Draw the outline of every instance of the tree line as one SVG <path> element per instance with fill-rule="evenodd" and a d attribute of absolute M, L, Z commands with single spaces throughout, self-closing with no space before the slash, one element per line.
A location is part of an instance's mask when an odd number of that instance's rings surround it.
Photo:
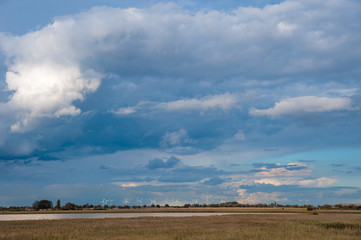
<path fill-rule="evenodd" d="M 166 208 L 170 207 L 183 208 L 191 208 L 195 207 L 198 208 L 202 207 L 205 208 L 209 207 L 216 208 L 228 207 L 249 208 L 304 208 L 310 211 L 312 210 L 319 209 L 331 210 L 332 209 L 355 210 L 361 210 L 361 205 L 349 204 L 339 204 L 333 205 L 327 204 L 315 206 L 311 205 L 300 205 L 296 204 L 292 205 L 288 204 L 285 205 L 274 202 L 270 204 L 244 204 L 236 202 L 232 202 L 204 204 L 199 204 L 197 203 L 193 204 L 187 203 L 181 206 L 170 206 L 169 204 L 165 204 L 162 206 L 158 204 L 144 205 L 132 205 L 134 206 L 122 205 L 117 206 L 115 205 L 98 205 L 88 204 L 79 205 L 69 202 L 62 205 L 60 199 L 58 199 L 55 206 L 53 204 L 50 200 L 43 199 L 43 200 L 35 200 L 31 207 L 27 206 L 22 206 L 0 207 L 0 211 L 18 211 L 31 210 L 35 211 L 44 210 L 94 210 L 121 209 L 127 209 L 134 208 L 132 209 L 147 208 Z"/>

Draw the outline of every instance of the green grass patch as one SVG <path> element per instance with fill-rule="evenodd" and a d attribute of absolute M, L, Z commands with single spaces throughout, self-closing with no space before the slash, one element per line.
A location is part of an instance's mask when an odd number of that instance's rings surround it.
<path fill-rule="evenodd" d="M 345 228 L 353 229 L 361 231 L 361 224 L 359 223 L 335 222 L 327 222 L 325 223 L 319 223 L 318 225 L 327 229 L 347 229 Z"/>

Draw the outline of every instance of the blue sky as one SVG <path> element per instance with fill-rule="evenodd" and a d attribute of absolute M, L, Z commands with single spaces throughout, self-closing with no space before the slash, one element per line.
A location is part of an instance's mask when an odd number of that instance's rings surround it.
<path fill-rule="evenodd" d="M 2 0 L 0 7 L 0 206 L 27 205 L 39 199 L 70 201 L 78 204 L 99 203 L 103 198 L 112 199 L 114 204 L 121 205 L 126 197 L 132 205 L 140 198 L 145 203 L 154 198 L 159 203 L 169 203 L 238 201 L 242 203 L 269 203 L 275 201 L 285 204 L 361 203 L 361 130 L 360 117 L 361 93 L 360 89 L 361 65 L 361 3 L 355 0 L 321 1 L 166 1 L 40 1 L 18 1 Z"/>

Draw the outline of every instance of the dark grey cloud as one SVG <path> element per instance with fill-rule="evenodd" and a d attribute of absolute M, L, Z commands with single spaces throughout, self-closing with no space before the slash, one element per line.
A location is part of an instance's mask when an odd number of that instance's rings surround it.
<path fill-rule="evenodd" d="M 217 185 L 221 184 L 225 182 L 225 180 L 218 177 L 213 177 L 215 178 L 212 178 L 204 182 L 204 184 L 209 185 Z"/>
<path fill-rule="evenodd" d="M 174 167 L 181 162 L 180 161 L 178 158 L 177 158 L 173 156 L 166 161 L 164 161 L 158 158 L 151 160 L 150 160 L 146 166 L 149 169 L 169 168 L 173 168 Z"/>

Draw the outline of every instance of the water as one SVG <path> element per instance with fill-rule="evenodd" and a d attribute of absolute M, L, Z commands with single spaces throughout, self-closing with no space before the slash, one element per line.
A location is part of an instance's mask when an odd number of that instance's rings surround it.
<path fill-rule="evenodd" d="M 150 217 L 181 217 L 204 216 L 217 216 L 224 215 L 241 214 L 239 213 L 88 213 L 84 214 L 80 213 L 78 214 L 0 214 L 0 221 L 9 221 L 32 220 L 47 220 L 70 219 L 88 219 L 111 218 L 129 218 Z"/>

